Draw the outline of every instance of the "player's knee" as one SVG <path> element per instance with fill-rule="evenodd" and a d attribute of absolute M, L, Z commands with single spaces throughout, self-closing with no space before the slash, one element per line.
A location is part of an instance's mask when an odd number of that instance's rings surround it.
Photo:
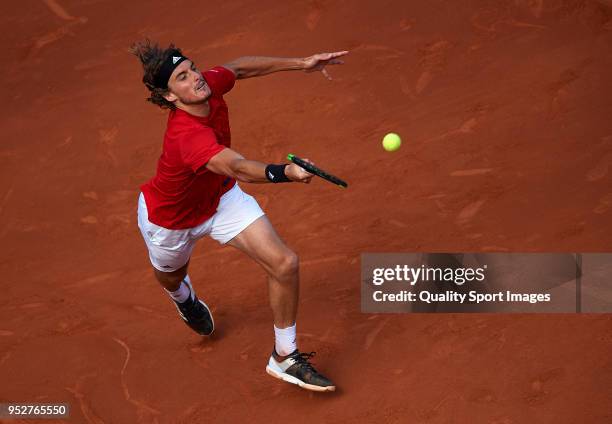
<path fill-rule="evenodd" d="M 288 250 L 282 257 L 279 261 L 277 268 L 277 273 L 279 277 L 287 277 L 292 275 L 298 272 L 299 266 L 299 259 L 296 253 L 292 251 Z"/>

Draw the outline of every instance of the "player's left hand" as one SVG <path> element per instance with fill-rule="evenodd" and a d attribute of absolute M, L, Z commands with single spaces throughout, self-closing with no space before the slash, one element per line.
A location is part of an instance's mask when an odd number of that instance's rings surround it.
<path fill-rule="evenodd" d="M 326 53 L 321 53 L 317 54 L 304 58 L 304 66 L 303 70 L 306 72 L 312 72 L 319 71 L 329 80 L 333 80 L 325 67 L 328 65 L 333 65 L 342 64 L 345 62 L 338 58 L 345 55 L 349 53 L 348 51 L 338 51 L 340 52 Z"/>

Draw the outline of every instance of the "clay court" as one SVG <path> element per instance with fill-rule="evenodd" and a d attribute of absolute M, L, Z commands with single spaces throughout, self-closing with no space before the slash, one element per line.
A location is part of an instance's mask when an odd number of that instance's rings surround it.
<path fill-rule="evenodd" d="M 233 1 L 212 3 L 194 1 L 30 0 L 12 3 L 2 15 L 2 139 L 0 147 L 0 217 L 2 304 L 0 311 L 0 402 L 70 403 L 70 423 L 342 422 L 427 423 L 611 423 L 612 321 L 610 314 L 365 314 L 360 311 L 360 254 L 366 252 L 609 252 L 612 238 L 612 3 L 592 0 L 436 1 Z M 239 82 L 227 97 L 232 127 L 232 147 L 248 158 L 280 162 L 290 152 L 308 158 L 350 182 L 346 191 L 318 179 L 309 185 L 240 185 L 257 198 L 282 237 L 301 258 L 301 298 L 297 340 L 303 351 L 317 350 L 315 365 L 339 385 L 335 394 L 314 394 L 271 378 L 264 371 L 274 340 L 264 272 L 238 251 L 207 239 L 197 246 L 189 274 L 215 315 L 217 330 L 211 339 L 203 339 L 187 329 L 154 278 L 135 219 L 139 186 L 154 174 L 168 114 L 147 103 L 140 64 L 127 50 L 130 44 L 145 37 L 179 45 L 203 70 L 244 55 L 303 56 L 322 51 L 349 50 L 345 65 L 329 68 L 333 82 L 316 73 L 288 72 Z M 402 134 L 403 148 L 392 154 L 381 149 L 381 138 L 390 131 Z"/>

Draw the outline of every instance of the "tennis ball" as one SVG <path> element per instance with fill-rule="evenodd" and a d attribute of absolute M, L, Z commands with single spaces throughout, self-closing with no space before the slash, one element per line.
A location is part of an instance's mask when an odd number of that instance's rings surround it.
<path fill-rule="evenodd" d="M 401 145 L 401 139 L 399 135 L 395 133 L 389 133 L 384 136 L 382 143 L 383 147 L 386 151 L 392 152 L 395 151 L 399 149 Z"/>

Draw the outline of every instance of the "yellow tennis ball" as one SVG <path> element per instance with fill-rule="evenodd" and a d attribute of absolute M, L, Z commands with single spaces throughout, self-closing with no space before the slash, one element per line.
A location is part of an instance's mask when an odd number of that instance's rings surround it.
<path fill-rule="evenodd" d="M 389 133 L 384 136 L 382 143 L 383 147 L 386 151 L 392 152 L 395 151 L 399 149 L 401 145 L 401 139 L 399 135 L 395 133 Z"/>

